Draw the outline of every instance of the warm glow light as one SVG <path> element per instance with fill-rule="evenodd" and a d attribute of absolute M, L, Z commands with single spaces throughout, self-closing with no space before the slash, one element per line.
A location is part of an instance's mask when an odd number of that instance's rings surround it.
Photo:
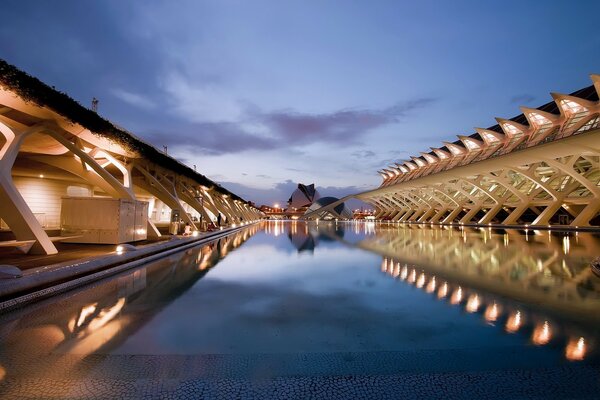
<path fill-rule="evenodd" d="M 425 277 L 424 273 L 421 273 L 416 283 L 416 287 L 418 288 L 422 288 L 424 285 L 425 281 Z"/>
<path fill-rule="evenodd" d="M 402 280 L 406 280 L 406 279 L 408 275 L 408 269 L 406 265 L 402 268 L 400 276 L 401 281 Z"/>
<path fill-rule="evenodd" d="M 192 236 L 194 237 L 198 237 L 199 235 L 199 231 L 196 230 L 192 232 Z"/>
<path fill-rule="evenodd" d="M 434 276 L 429 282 L 426 288 L 426 292 L 428 293 L 432 293 L 435 291 L 436 287 L 436 279 Z"/>
<path fill-rule="evenodd" d="M 414 269 L 412 269 L 411 273 L 408 279 L 409 284 L 410 283 L 414 283 L 416 280 L 416 270 Z"/>
<path fill-rule="evenodd" d="M 91 321 L 88 328 L 92 331 L 96 330 L 100 328 L 110 321 L 118 314 L 125 304 L 125 298 L 120 298 L 115 305 L 107 309 L 103 309 L 95 319 Z"/>
<path fill-rule="evenodd" d="M 568 360 L 572 361 L 576 361 L 583 360 L 585 356 L 586 350 L 586 346 L 584 338 L 580 337 L 578 340 L 570 339 L 568 343 L 565 351 L 565 355 Z"/>
<path fill-rule="evenodd" d="M 472 313 L 476 312 L 479 308 L 480 304 L 480 300 L 477 294 L 474 294 L 469 297 L 467 301 L 466 307 L 466 311 L 470 313 Z"/>
<path fill-rule="evenodd" d="M 45 175 L 41 174 L 40 173 L 39 178 L 44 178 L 44 176 Z"/>
<path fill-rule="evenodd" d="M 81 311 L 79 317 L 77 321 L 77 327 L 80 327 L 88 316 L 94 313 L 96 309 L 97 303 L 95 303 L 84 307 Z"/>
<path fill-rule="evenodd" d="M 538 324 L 535 328 L 532 335 L 532 340 L 534 344 L 539 345 L 544 345 L 548 343 L 551 338 L 551 332 L 550 327 L 548 321 L 544 321 L 544 324 Z"/>
<path fill-rule="evenodd" d="M 454 305 L 458 304 L 462 301 L 463 295 L 462 288 L 459 286 L 457 290 L 455 290 L 450 299 L 450 303 Z"/>
<path fill-rule="evenodd" d="M 448 284 L 445 282 L 440 288 L 438 292 L 438 298 L 441 298 L 439 299 L 446 297 L 448 293 Z"/>
<path fill-rule="evenodd" d="M 522 324 L 522 318 L 521 313 L 522 312 L 518 311 L 517 312 L 510 315 L 506 323 L 505 329 L 510 333 L 512 333 L 517 332 L 520 328 Z"/>
<path fill-rule="evenodd" d="M 493 304 L 488 306 L 485 311 L 484 316 L 484 317 L 487 321 L 492 322 L 496 321 L 499 315 L 500 311 L 499 306 L 494 302 Z"/>

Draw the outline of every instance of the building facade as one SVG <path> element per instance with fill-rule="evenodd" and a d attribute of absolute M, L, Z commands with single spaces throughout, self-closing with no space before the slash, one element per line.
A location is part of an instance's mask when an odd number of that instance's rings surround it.
<path fill-rule="evenodd" d="M 2 61 L 0 67 L 0 229 L 13 235 L 3 236 L 12 240 L 0 240 L 0 246 L 13 246 L 29 244 L 32 253 L 52 254 L 57 252 L 54 242 L 63 239 L 60 234 L 64 224 L 63 204 L 66 198 L 104 198 L 119 199 L 128 204 L 124 209 L 138 214 L 143 209 L 144 225 L 134 232 L 144 238 L 160 236 L 157 226 L 176 220 L 188 225 L 194 230 L 200 230 L 216 223 L 217 219 L 233 224 L 248 222 L 260 218 L 262 213 L 243 199 L 126 131 L 101 118 L 97 113 L 83 107 L 72 99 Z"/>

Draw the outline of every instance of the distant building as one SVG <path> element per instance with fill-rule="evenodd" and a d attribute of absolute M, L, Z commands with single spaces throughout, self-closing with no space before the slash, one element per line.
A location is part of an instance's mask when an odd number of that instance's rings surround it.
<path fill-rule="evenodd" d="M 307 209 L 306 213 L 311 213 L 317 210 L 317 218 L 326 219 L 353 219 L 353 213 L 343 202 L 339 204 L 332 208 L 328 208 L 319 213 L 318 210 L 331 204 L 339 201 L 339 199 L 334 197 L 324 197 L 317 200 Z"/>
<path fill-rule="evenodd" d="M 288 210 L 296 212 L 297 211 L 304 211 L 310 207 L 313 203 L 315 201 L 319 199 L 320 195 L 316 189 L 314 184 L 306 185 L 302 184 L 298 184 L 297 188 L 292 194 L 288 202 Z"/>

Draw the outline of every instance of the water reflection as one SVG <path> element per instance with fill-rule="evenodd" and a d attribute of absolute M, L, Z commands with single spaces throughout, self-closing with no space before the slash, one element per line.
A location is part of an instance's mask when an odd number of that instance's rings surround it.
<path fill-rule="evenodd" d="M 487 339 L 503 342 L 488 353 L 515 342 L 538 353 L 550 350 L 569 361 L 592 360 L 599 336 L 600 280 L 590 272 L 589 261 L 600 252 L 597 237 L 587 234 L 566 236 L 530 231 L 523 232 L 398 226 L 369 223 L 324 222 L 312 223 L 278 221 L 248 228 L 211 244 L 182 252 L 76 292 L 51 299 L 0 317 L 0 381 L 15 375 L 57 377 L 85 375 L 103 356 L 123 347 L 133 338 L 125 354 L 139 354 L 138 349 L 153 345 L 171 351 L 173 342 L 182 343 L 183 351 L 211 354 L 240 351 L 310 351 L 401 350 L 461 345 L 488 346 Z M 192 292 L 186 304 L 168 309 L 187 292 Z M 226 256 L 230 260 L 211 272 L 212 278 L 200 280 Z M 235 253 L 231 253 L 259 231 L 250 246 Z M 198 327 L 206 326 L 218 333 L 212 337 Z M 310 253 L 310 257 L 299 257 L 295 252 Z M 210 343 L 204 347 L 194 345 L 202 341 Z M 208 281 L 212 284 L 188 290 Z"/>
<path fill-rule="evenodd" d="M 164 307 L 182 294 L 231 252 L 240 246 L 258 231 L 259 227 L 255 225 L 206 245 L 181 252 L 149 264 L 143 267 L 100 282 L 91 287 L 86 287 L 13 312 L 0 318 L 0 381 L 5 377 L 26 375 L 29 379 L 37 376 L 62 378 L 71 376 L 76 377 L 81 368 L 80 363 L 101 349 L 113 348 L 126 340 L 129 335 L 143 325 Z M 153 309 L 148 309 L 147 304 L 161 305 Z M 45 308 L 51 312 L 38 312 Z"/>
<path fill-rule="evenodd" d="M 492 325 L 501 320 L 507 334 L 521 333 L 529 336 L 531 343 L 541 346 L 563 342 L 567 360 L 583 360 L 590 351 L 590 344 L 599 336 L 600 316 L 600 279 L 592 273 L 590 262 L 600 251 L 600 239 L 591 233 L 558 233 L 534 231 L 495 231 L 488 229 L 447 228 L 379 224 L 371 235 L 350 244 L 382 255 L 381 271 L 428 293 L 435 293 L 438 299 L 448 301 L 451 305 L 462 306 L 467 313 L 475 314 L 482 312 L 483 319 Z"/>

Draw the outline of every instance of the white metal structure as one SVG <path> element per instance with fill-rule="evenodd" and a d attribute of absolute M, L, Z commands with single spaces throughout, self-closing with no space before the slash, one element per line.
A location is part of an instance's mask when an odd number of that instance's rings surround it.
<path fill-rule="evenodd" d="M 155 223 L 170 221 L 171 210 L 179 210 L 181 219 L 195 229 L 201 229 L 197 221 L 214 222 L 220 213 L 229 224 L 253 221 L 263 216 L 260 211 L 232 193 L 125 131 L 116 127 L 89 110 L 82 107 L 71 99 L 7 64 L 3 62 L 0 69 L 0 208 L 1 228 L 12 231 L 17 241 L 0 241 L 0 246 L 32 242 L 31 253 L 53 254 L 57 251 L 47 231 L 59 229 L 61 198 L 68 196 L 94 196 L 131 200 L 140 200 L 149 202 L 147 231 L 149 237 L 160 235 Z M 86 122 L 73 122 L 74 116 L 79 116 Z M 105 130 L 96 130 L 90 127 L 109 127 Z M 44 103 L 39 99 L 49 99 L 52 104 Z M 37 96 L 26 96 L 33 91 Z"/>
<path fill-rule="evenodd" d="M 453 223 L 544 226 L 559 225 L 574 227 L 598 226 L 600 207 L 600 104 L 597 97 L 600 92 L 600 75 L 591 75 L 593 85 L 568 95 L 552 93 L 553 101 L 537 109 L 522 107 L 522 114 L 511 119 L 496 118 L 498 124 L 486 129 L 476 128 L 475 133 L 469 136 L 458 135 L 458 141 L 450 142 L 378 172 L 384 180 L 379 188 L 351 196 L 372 204 L 377 208 L 376 218 L 389 221 L 449 224 Z"/>

